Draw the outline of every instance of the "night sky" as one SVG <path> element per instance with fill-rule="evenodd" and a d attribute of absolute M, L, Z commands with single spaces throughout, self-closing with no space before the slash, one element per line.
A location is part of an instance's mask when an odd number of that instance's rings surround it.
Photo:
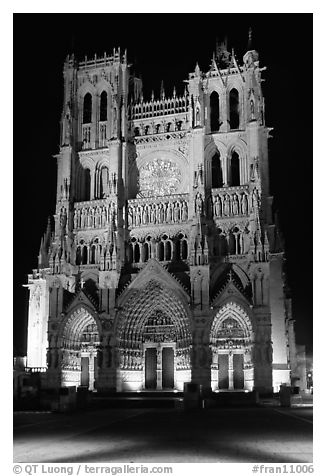
<path fill-rule="evenodd" d="M 202 71 L 208 70 L 217 38 L 223 40 L 227 35 L 229 52 L 233 47 L 240 63 L 246 50 L 249 26 L 253 31 L 253 45 L 260 55 L 260 65 L 265 67 L 263 89 L 266 106 L 266 125 L 274 128 L 270 142 L 271 193 L 274 197 L 274 207 L 279 210 L 280 226 L 285 241 L 288 275 L 293 301 L 293 316 L 296 321 L 297 344 L 307 344 L 307 352 L 312 352 L 312 146 L 312 14 L 105 14 L 14 14 L 14 161 L 13 166 L 14 188 L 13 194 L 14 228 L 13 284 L 14 308 L 14 351 L 16 355 L 26 355 L 28 292 L 21 285 L 27 283 L 27 274 L 37 267 L 37 258 L 41 237 L 45 230 L 48 216 L 55 212 L 56 174 L 56 161 L 52 156 L 59 152 L 59 122 L 62 109 L 63 87 L 62 69 L 66 55 L 73 51 L 78 58 L 112 52 L 114 47 L 128 50 L 128 59 L 142 78 L 145 100 L 149 99 L 152 90 L 159 96 L 161 81 L 164 81 L 166 95 L 171 97 L 174 84 L 179 95 L 184 91 L 184 81 L 194 69 L 197 60 Z"/>

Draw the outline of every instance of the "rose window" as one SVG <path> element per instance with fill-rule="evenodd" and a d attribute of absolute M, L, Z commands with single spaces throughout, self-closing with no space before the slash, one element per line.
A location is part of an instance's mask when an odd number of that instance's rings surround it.
<path fill-rule="evenodd" d="M 139 173 L 139 182 L 140 194 L 145 197 L 156 196 L 169 195 L 178 193 L 181 182 L 181 171 L 175 162 L 169 160 L 159 159 L 154 159 L 141 167 Z"/>

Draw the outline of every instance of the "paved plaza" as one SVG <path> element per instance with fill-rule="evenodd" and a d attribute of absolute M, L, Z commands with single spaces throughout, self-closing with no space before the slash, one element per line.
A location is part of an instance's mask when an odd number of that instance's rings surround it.
<path fill-rule="evenodd" d="M 312 416 L 313 412 L 312 408 L 293 408 L 289 409 L 259 407 L 257 408 L 225 408 L 198 410 L 190 413 L 175 409 L 110 409 L 86 411 L 69 414 L 18 412 L 14 413 L 14 462 L 36 462 L 74 463 L 95 462 L 137 462 L 151 463 L 156 462 L 203 463 L 234 462 L 238 463 L 257 462 L 289 463 L 296 462 L 312 462 Z"/>

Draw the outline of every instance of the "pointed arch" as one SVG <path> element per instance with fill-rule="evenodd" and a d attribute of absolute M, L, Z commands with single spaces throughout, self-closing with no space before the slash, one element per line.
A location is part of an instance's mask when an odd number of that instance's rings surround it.
<path fill-rule="evenodd" d="M 174 291 L 156 279 L 151 279 L 141 288 L 130 290 L 127 299 L 125 299 L 121 310 L 119 313 L 116 326 L 116 333 L 120 348 L 132 346 L 140 349 L 142 344 L 142 334 L 145 323 L 155 310 L 159 310 L 170 317 L 175 327 L 177 346 L 181 348 L 188 347 L 191 342 L 191 337 L 189 325 L 188 310 Z"/>
<path fill-rule="evenodd" d="M 233 319 L 238 325 L 239 332 L 238 336 L 230 334 L 230 340 L 238 338 L 253 341 L 253 327 L 249 316 L 245 309 L 234 301 L 230 300 L 230 301 L 222 305 L 217 311 L 212 323 L 210 333 L 210 340 L 212 344 L 216 344 L 216 340 L 226 338 L 223 334 L 223 322 L 227 319 Z"/>
<path fill-rule="evenodd" d="M 102 325 L 94 312 L 87 304 L 83 303 L 76 306 L 67 314 L 60 326 L 58 335 L 59 337 L 59 344 L 64 348 L 72 348 L 76 349 L 80 348 L 82 335 L 83 331 L 88 325 L 92 324 L 96 325 L 98 337 L 100 339 L 102 332 Z"/>
<path fill-rule="evenodd" d="M 241 139 L 237 139 L 236 141 L 230 143 L 227 149 L 227 159 L 228 165 L 227 169 L 228 177 L 227 177 L 229 185 L 236 184 L 240 185 L 245 184 L 249 181 L 248 165 L 247 148 L 247 143 Z"/>

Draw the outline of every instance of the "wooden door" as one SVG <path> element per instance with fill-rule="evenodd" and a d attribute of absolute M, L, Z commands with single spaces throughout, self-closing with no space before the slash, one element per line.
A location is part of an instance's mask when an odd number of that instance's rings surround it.
<path fill-rule="evenodd" d="M 147 348 L 145 352 L 145 388 L 154 390 L 157 386 L 157 353 L 156 348 Z"/>
<path fill-rule="evenodd" d="M 89 386 L 89 357 L 81 357 L 81 386 Z"/>
<path fill-rule="evenodd" d="M 234 389 L 243 389 L 244 387 L 244 369 L 243 371 L 244 363 L 244 359 L 243 354 L 234 354 L 233 357 L 233 373 Z"/>
<path fill-rule="evenodd" d="M 228 354 L 219 354 L 218 357 L 218 375 L 219 389 L 228 389 L 229 387 L 229 358 Z"/>
<path fill-rule="evenodd" d="M 162 352 L 162 388 L 164 389 L 173 388 L 174 386 L 174 352 L 172 347 L 163 347 Z"/>

